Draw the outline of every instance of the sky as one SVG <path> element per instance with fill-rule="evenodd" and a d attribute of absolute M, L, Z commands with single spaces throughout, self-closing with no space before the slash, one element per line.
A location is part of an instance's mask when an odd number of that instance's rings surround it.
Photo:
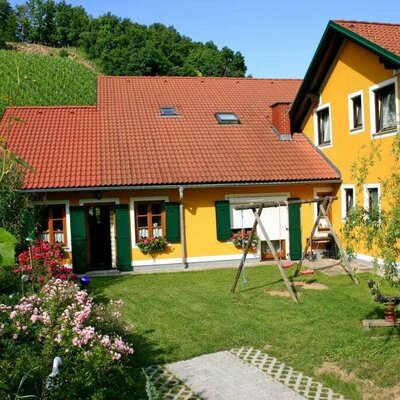
<path fill-rule="evenodd" d="M 244 55 L 248 74 L 258 78 L 303 78 L 330 19 L 340 19 L 379 22 L 400 23 L 399 0 L 313 0 L 282 0 L 278 1 L 264 0 L 114 0 L 110 1 L 92 0 L 65 0 L 70 4 L 83 6 L 89 14 L 95 17 L 108 12 L 124 18 L 129 18 L 135 22 L 147 25 L 158 22 L 174 27 L 182 34 L 196 41 L 206 42 L 211 40 L 220 48 L 227 46 L 235 51 L 239 51 Z M 23 3 L 23 1 L 9 1 L 13 5 Z"/>

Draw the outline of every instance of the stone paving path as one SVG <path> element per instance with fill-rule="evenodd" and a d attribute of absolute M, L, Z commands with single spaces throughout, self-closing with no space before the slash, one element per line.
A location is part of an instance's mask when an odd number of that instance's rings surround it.
<path fill-rule="evenodd" d="M 146 372 L 160 392 L 162 399 L 173 400 L 198 400 L 202 399 L 215 400 L 300 400 L 304 399 L 323 400 L 344 400 L 343 396 L 335 393 L 328 388 L 279 361 L 274 357 L 250 347 L 237 349 L 210 354 L 198 357 L 185 361 L 181 361 L 163 366 L 156 366 L 148 367 Z"/>

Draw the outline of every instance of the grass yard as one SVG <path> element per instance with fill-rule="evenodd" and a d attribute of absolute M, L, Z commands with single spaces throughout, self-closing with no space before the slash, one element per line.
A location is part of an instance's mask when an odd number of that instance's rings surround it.
<path fill-rule="evenodd" d="M 266 352 L 307 375 L 314 376 L 321 382 L 350 399 L 400 399 L 400 389 L 398 368 L 400 364 L 400 332 L 394 328 L 378 328 L 368 331 L 361 329 L 361 320 L 367 318 L 383 318 L 382 306 L 374 301 L 366 284 L 369 275 L 360 273 L 360 287 L 355 287 L 348 276 L 328 277 L 319 273 L 309 278 L 296 278 L 297 281 L 318 282 L 327 286 L 327 290 L 312 290 L 299 288 L 300 304 L 294 305 L 289 297 L 271 296 L 270 291 L 284 291 L 285 288 L 276 267 L 261 266 L 247 269 L 246 274 L 248 281 L 243 289 L 239 283 L 237 293 L 231 296 L 230 289 L 236 270 L 232 269 L 114 277 L 97 277 L 92 280 L 90 290 L 100 300 L 121 298 L 125 301 L 124 318 L 135 326 L 132 338 L 135 351 L 133 358 L 134 368 L 186 359 L 203 354 L 226 350 L 235 347 L 252 346 Z"/>

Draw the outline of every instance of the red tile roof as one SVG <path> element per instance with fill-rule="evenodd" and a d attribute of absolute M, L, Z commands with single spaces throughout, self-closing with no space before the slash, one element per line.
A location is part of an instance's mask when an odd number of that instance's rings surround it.
<path fill-rule="evenodd" d="M 400 57 L 400 24 L 378 23 L 374 22 L 352 21 L 334 20 L 334 22 L 374 43 Z"/>
<path fill-rule="evenodd" d="M 87 107 L 19 107 L 7 110 L 3 119 L 12 114 L 26 121 L 22 124 L 13 124 L 9 147 L 37 169 L 35 173 L 27 173 L 25 187 L 29 189 L 181 184 L 305 181 L 341 179 L 339 174 L 307 140 L 303 135 L 296 134 L 293 141 L 281 141 L 273 131 L 271 123 L 271 105 L 279 101 L 292 101 L 299 87 L 301 80 L 282 80 L 237 78 L 149 77 L 98 77 L 98 105 Z M 219 125 L 214 115 L 217 112 L 235 112 L 240 119 L 240 125 Z M 160 106 L 176 107 L 178 117 L 160 117 Z"/>
<path fill-rule="evenodd" d="M 101 184 L 100 167 L 101 160 L 99 144 L 101 140 L 101 133 L 99 129 L 99 123 L 98 114 L 94 106 L 64 106 L 60 107 L 20 107 L 7 109 L 3 117 L 3 122 L 10 116 L 16 116 L 24 121 L 20 123 L 13 122 L 10 138 L 9 146 L 13 151 L 35 168 L 35 172 L 26 172 L 25 187 L 29 189 L 36 188 L 52 188 L 75 187 L 88 184 L 94 186 Z"/>

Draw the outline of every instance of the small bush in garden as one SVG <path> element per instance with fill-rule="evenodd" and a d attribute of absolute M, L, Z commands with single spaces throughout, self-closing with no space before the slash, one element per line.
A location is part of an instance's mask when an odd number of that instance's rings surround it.
<path fill-rule="evenodd" d="M 21 275 L 25 274 L 29 276 L 30 281 L 37 283 L 42 284 L 54 277 L 65 280 L 77 277 L 72 274 L 72 268 L 64 265 L 64 251 L 61 243 L 51 244 L 45 241 L 38 240 L 28 249 L 19 254 L 18 259 L 18 265 L 14 271 Z"/>
<path fill-rule="evenodd" d="M 110 393 L 116 394 L 123 389 L 121 383 L 123 378 L 122 363 L 133 352 L 133 348 L 121 336 L 127 333 L 121 319 L 120 309 L 122 301 L 111 301 L 107 306 L 96 304 L 86 291 L 81 289 L 73 282 L 52 278 L 44 285 L 39 293 L 21 298 L 19 302 L 13 306 L 0 304 L 0 365 L 0 381 L 6 381 L 12 389 L 17 388 L 21 377 L 34 364 L 41 366 L 34 375 L 27 378 L 31 384 L 27 385 L 32 395 L 32 387 L 36 390 L 36 395 L 41 396 L 44 382 L 51 369 L 53 357 L 60 356 L 63 362 L 61 374 L 62 386 L 46 396 L 56 398 L 71 399 L 110 398 Z"/>
<path fill-rule="evenodd" d="M 61 57 L 67 57 L 69 56 L 69 52 L 65 49 L 63 48 L 59 50 L 58 55 Z"/>

